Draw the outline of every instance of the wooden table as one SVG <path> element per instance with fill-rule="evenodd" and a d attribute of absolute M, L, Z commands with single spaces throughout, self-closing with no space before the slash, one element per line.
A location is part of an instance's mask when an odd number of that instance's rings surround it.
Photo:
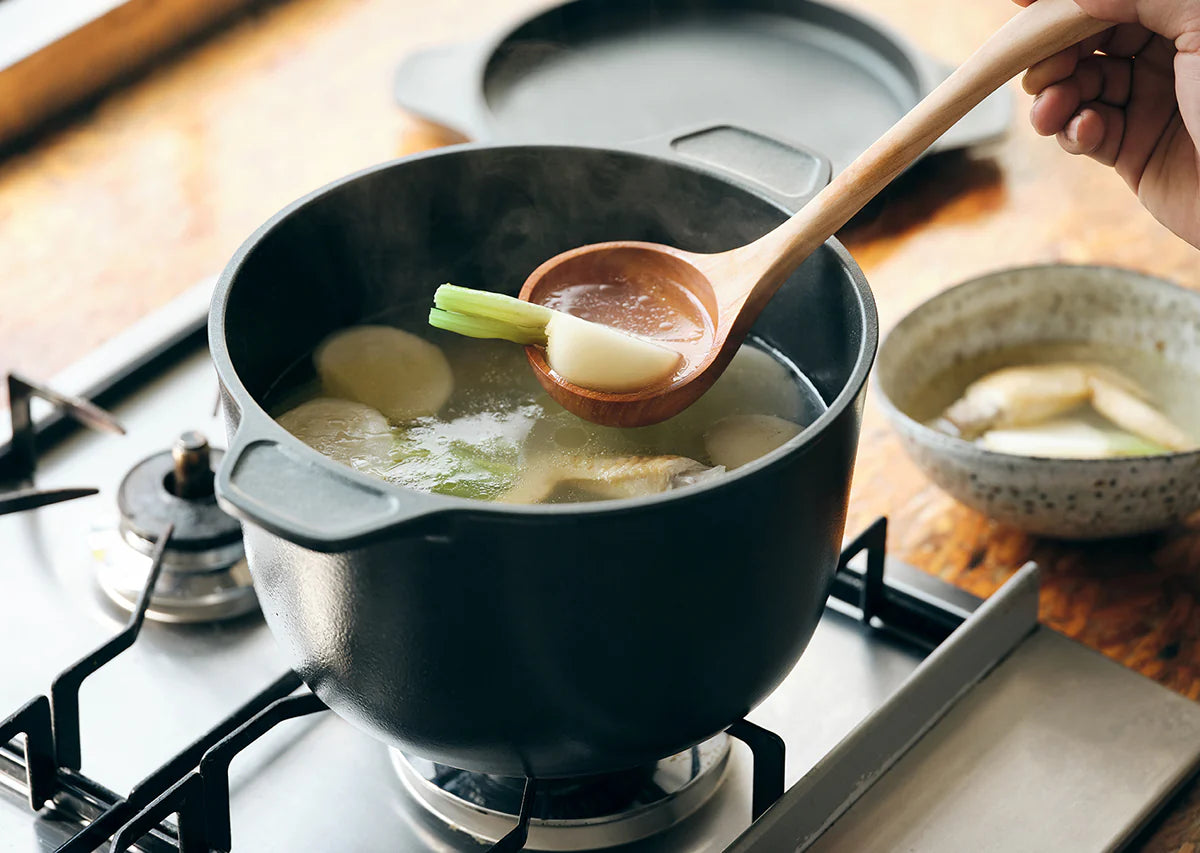
<path fill-rule="evenodd" d="M 420 4 L 378 0 L 296 0 L 258 12 L 0 162 L 0 367 L 46 377 L 221 266 L 251 229 L 292 198 L 353 169 L 446 141 L 434 130 L 402 115 L 390 101 L 389 81 L 397 59 L 410 49 L 478 34 L 535 4 L 538 0 L 451 0 Z M 1123 265 L 1200 288 L 1200 256 L 1150 219 L 1117 177 L 1036 137 L 1023 121 L 1028 99 L 1020 95 L 1019 117 L 1008 140 L 989 149 L 939 158 L 909 175 L 874 213 L 841 235 L 873 284 L 885 332 L 911 307 L 960 280 L 1008 265 L 1057 261 Z M 1046 623 L 1196 700 L 1200 695 L 1200 515 L 1165 535 L 1085 547 L 1033 540 L 963 508 L 930 485 L 904 457 L 876 407 L 868 405 L 848 528 L 856 531 L 881 513 L 890 515 L 894 554 L 984 597 L 1032 557 L 1044 568 L 1041 616 Z M 1003 0 L 964 4 L 945 0 L 845 0 L 890 21 L 939 59 L 959 61 L 1012 11 Z M 1200 843 L 1200 784 L 1192 784 L 1140 849 L 1194 853 Z"/>

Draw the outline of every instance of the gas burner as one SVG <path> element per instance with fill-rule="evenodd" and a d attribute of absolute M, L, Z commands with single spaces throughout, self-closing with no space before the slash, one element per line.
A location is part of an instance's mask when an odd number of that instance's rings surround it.
<path fill-rule="evenodd" d="M 213 467 L 223 452 L 210 448 L 204 435 L 193 431 L 182 434 L 171 449 L 154 455 L 137 464 L 125 477 L 118 490 L 119 525 L 94 531 L 91 547 L 98 564 L 98 581 L 108 597 L 125 610 L 133 610 L 145 583 L 158 532 L 173 523 L 174 533 L 164 554 L 162 571 L 146 615 L 158 621 L 180 623 L 214 621 L 240 616 L 258 608 L 245 559 L 240 524 L 218 507 L 213 492 Z"/>
<path fill-rule="evenodd" d="M 662 833 L 695 812 L 715 792 L 724 775 L 730 750 L 728 735 L 722 733 L 690 749 L 648 766 L 621 772 L 588 777 L 538 781 L 525 849 L 555 851 L 610 848 Z M 407 788 L 426 809 L 450 826 L 490 843 L 499 840 L 512 829 L 520 808 L 527 780 L 472 773 L 407 755 L 391 749 L 392 762 Z"/>

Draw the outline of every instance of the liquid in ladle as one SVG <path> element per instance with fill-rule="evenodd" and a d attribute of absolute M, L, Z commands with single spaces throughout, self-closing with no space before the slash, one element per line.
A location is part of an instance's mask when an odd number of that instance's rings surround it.
<path fill-rule="evenodd" d="M 671 282 L 631 282 L 621 277 L 613 282 L 568 284 L 550 290 L 540 301 L 547 307 L 649 339 L 675 350 L 683 357 L 673 379 L 683 376 L 704 360 L 710 350 L 714 333 L 711 317 L 690 291 Z"/>

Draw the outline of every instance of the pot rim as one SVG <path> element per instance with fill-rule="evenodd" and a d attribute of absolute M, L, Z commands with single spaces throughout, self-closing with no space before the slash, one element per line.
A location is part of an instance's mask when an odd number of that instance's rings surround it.
<path fill-rule="evenodd" d="M 938 453 L 955 457 L 981 459 L 991 464 L 1002 463 L 1024 467 L 1051 464 L 1061 469 L 1090 470 L 1097 473 L 1106 469 L 1123 470 L 1131 461 L 1200 460 L 1200 449 L 1108 458 L 1080 458 L 1019 455 L 990 449 L 937 430 L 911 417 L 894 402 L 883 385 L 878 373 L 873 381 L 885 415 L 897 430 L 907 432 L 922 444 L 934 448 Z M 889 343 L 901 328 L 933 305 L 961 291 L 985 287 L 996 278 L 1025 273 L 1055 273 L 1064 271 L 1116 273 L 1128 281 L 1136 281 L 1136 287 L 1155 290 L 1180 296 L 1200 304 L 1200 294 L 1171 280 L 1131 268 L 1106 264 L 1077 264 L 1046 262 L 997 269 L 965 280 L 925 300 L 906 313 L 885 336 L 879 347 L 880 357 L 886 358 Z"/>
<path fill-rule="evenodd" d="M 848 275 L 862 315 L 862 337 L 849 378 L 822 414 L 792 439 L 771 452 L 710 482 L 695 484 L 649 496 L 563 504 L 500 504 L 490 501 L 423 492 L 373 477 L 344 465 L 311 448 L 279 425 L 246 388 L 231 359 L 225 333 L 229 298 L 242 265 L 263 239 L 284 221 L 314 201 L 362 177 L 428 159 L 457 155 L 466 151 L 536 150 L 615 154 L 654 161 L 673 167 L 711 176 L 751 194 L 786 216 L 793 213 L 760 189 L 717 168 L 656 153 L 630 150 L 616 146 L 558 143 L 481 143 L 469 142 L 424 151 L 369 166 L 336 179 L 290 202 L 270 217 L 241 244 L 219 275 L 210 307 L 208 329 L 210 353 L 220 381 L 240 412 L 237 434 L 253 425 L 253 441 L 266 440 L 286 449 L 287 454 L 370 490 L 425 503 L 424 517 L 449 514 L 491 514 L 526 517 L 542 517 L 622 514 L 667 502 L 686 501 L 749 478 L 820 441 L 830 425 L 844 414 L 863 390 L 879 347 L 879 324 L 875 302 L 864 273 L 845 247 L 834 237 L 825 243 Z M 223 460 L 222 467 L 235 463 L 232 452 Z M 237 513 L 256 523 L 253 514 Z M 384 521 L 379 528 L 390 528 L 394 524 Z"/>

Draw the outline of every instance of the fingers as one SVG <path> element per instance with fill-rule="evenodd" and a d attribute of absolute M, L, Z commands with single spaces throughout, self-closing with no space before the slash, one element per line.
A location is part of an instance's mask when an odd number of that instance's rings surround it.
<path fill-rule="evenodd" d="M 1029 94 L 1037 95 L 1050 86 L 1068 78 L 1074 73 L 1080 58 L 1080 50 L 1079 46 L 1073 46 L 1050 57 L 1030 67 L 1023 77 L 1022 84 L 1025 91 Z"/>
<path fill-rule="evenodd" d="M 1110 105 L 1097 102 L 1083 104 L 1057 135 L 1058 144 L 1068 153 L 1088 156 L 1107 166 L 1115 165 L 1124 138 L 1126 117 L 1124 111 Z"/>
<path fill-rule="evenodd" d="M 1075 75 L 1044 90 L 1035 101 L 1030 115 L 1033 128 L 1043 136 L 1055 135 L 1062 149 L 1072 154 L 1089 156 L 1106 165 L 1115 166 L 1125 133 L 1126 116 L 1123 107 L 1129 93 L 1130 69 L 1120 69 L 1120 60 L 1097 61 L 1108 58 L 1099 58 L 1081 63 Z M 1108 103 L 1110 96 L 1121 103 Z"/>
<path fill-rule="evenodd" d="M 1075 114 L 1083 101 L 1077 83 L 1073 80 L 1068 80 L 1048 88 L 1035 99 L 1030 112 L 1030 121 L 1035 131 L 1041 136 L 1052 136 L 1063 130 L 1068 122 Z"/>
<path fill-rule="evenodd" d="M 1030 115 L 1032 124 L 1038 133 L 1045 136 L 1054 135 L 1063 131 L 1070 120 L 1077 115 L 1084 103 L 1095 102 L 1123 108 L 1129 101 L 1132 84 L 1132 61 L 1099 55 L 1094 55 L 1076 63 L 1071 75 L 1042 89 L 1035 100 Z"/>
<path fill-rule="evenodd" d="M 1138 24 L 1119 24 L 1103 34 L 1103 40 L 1101 46 L 1097 48 L 1109 56 L 1130 58 L 1139 55 L 1151 42 L 1155 37 L 1155 33 Z"/>
<path fill-rule="evenodd" d="M 1139 25 L 1118 25 L 1107 31 L 1092 37 L 1079 44 L 1058 53 L 1030 67 L 1023 79 L 1023 87 L 1027 93 L 1036 95 L 1048 87 L 1071 76 L 1079 63 L 1090 58 L 1099 51 L 1106 57 L 1127 59 L 1139 55 L 1154 44 L 1155 38 L 1153 33 Z"/>
<path fill-rule="evenodd" d="M 1030 67 L 1023 77 L 1023 87 L 1027 93 L 1036 95 L 1048 86 L 1067 78 L 1073 74 L 1078 63 L 1105 47 L 1112 31 L 1107 31 L 1089 38 L 1082 42 L 1064 50 Z"/>
<path fill-rule="evenodd" d="M 1094 17 L 1118 23 L 1106 31 L 1030 67 L 1023 80 L 1025 90 L 1036 96 L 1030 115 L 1032 125 L 1040 135 L 1055 135 L 1060 146 L 1069 153 L 1088 156 L 1112 167 L 1135 189 L 1167 125 L 1183 108 L 1176 93 L 1178 59 L 1186 59 L 1186 49 L 1176 44 L 1172 29 L 1185 31 L 1196 26 L 1180 17 L 1186 9 L 1197 9 L 1196 5 L 1175 0 L 1075 0 Z M 1200 78 L 1200 59 L 1193 64 L 1195 75 Z M 1014 0 L 1020 5 L 1029 6 L 1033 0 Z"/>

